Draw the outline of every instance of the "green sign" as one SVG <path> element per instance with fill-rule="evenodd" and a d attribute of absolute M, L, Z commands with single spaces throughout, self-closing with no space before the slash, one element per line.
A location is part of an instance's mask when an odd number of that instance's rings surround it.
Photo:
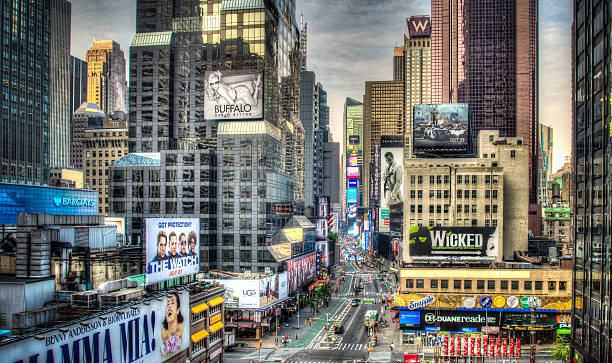
<path fill-rule="evenodd" d="M 529 297 L 527 296 L 525 296 L 520 299 L 520 304 L 522 307 L 527 309 L 531 307 L 529 301 Z"/>
<path fill-rule="evenodd" d="M 567 335 L 571 334 L 571 329 L 556 329 L 556 333 L 559 335 Z"/>

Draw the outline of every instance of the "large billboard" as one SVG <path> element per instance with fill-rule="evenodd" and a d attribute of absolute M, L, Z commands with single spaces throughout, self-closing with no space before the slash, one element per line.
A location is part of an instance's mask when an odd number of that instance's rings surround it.
<path fill-rule="evenodd" d="M 207 71 L 205 74 L 206 79 L 205 90 L 204 119 L 208 120 L 225 120 L 258 119 L 263 117 L 263 81 L 262 72 L 257 70 L 227 70 L 225 71 Z"/>
<path fill-rule="evenodd" d="M 287 262 L 287 268 L 289 284 L 289 291 L 291 292 L 295 291 L 306 283 L 311 281 L 315 278 L 316 270 L 316 257 L 315 252 L 307 255 L 295 258 Z"/>
<path fill-rule="evenodd" d="M 352 167 L 350 166 L 346 168 L 347 174 L 347 178 L 359 178 L 360 176 L 360 174 L 359 167 Z"/>
<path fill-rule="evenodd" d="M 328 228 L 327 230 L 328 224 L 328 220 L 326 219 L 317 219 L 315 223 L 316 229 L 315 228 L 315 233 L 316 237 L 322 239 L 326 239 L 328 235 Z"/>
<path fill-rule="evenodd" d="M 358 203 L 358 193 L 357 188 L 347 188 L 347 202 L 350 203 Z"/>
<path fill-rule="evenodd" d="M 146 276 L 146 284 L 148 285 L 174 278 L 195 274 L 199 272 L 200 245 L 199 240 L 199 218 L 190 219 L 180 218 L 146 218 L 146 261 L 147 265 Z"/>
<path fill-rule="evenodd" d="M 371 202 L 374 206 L 378 206 L 380 202 L 380 175 L 381 165 L 380 161 L 381 155 L 381 149 L 380 140 L 374 140 L 373 143 L 374 154 L 373 161 L 373 168 L 371 172 L 372 187 L 371 194 Z"/>
<path fill-rule="evenodd" d="M 452 104 L 418 104 L 414 106 L 414 113 L 413 145 L 415 150 L 464 150 L 468 148 L 469 144 L 468 104 L 464 103 L 454 103 Z"/>
<path fill-rule="evenodd" d="M 254 309 L 258 309 L 269 305 L 281 299 L 286 298 L 288 294 L 287 287 L 287 272 L 258 279 L 214 279 L 225 287 L 224 300 L 227 308 Z M 205 280 L 209 282 L 214 280 Z"/>
<path fill-rule="evenodd" d="M 380 182 L 381 186 L 381 192 L 380 207 L 383 209 L 389 209 L 391 206 L 403 204 L 403 150 L 402 136 L 381 136 L 381 164 L 382 173 Z"/>
<path fill-rule="evenodd" d="M 444 258 L 449 257 L 459 260 L 498 258 L 499 242 L 498 227 L 425 227 L 411 226 L 409 229 L 409 254 L 411 258 L 424 257 L 427 259 L 435 259 L 435 256 Z"/>
<path fill-rule="evenodd" d="M 321 196 L 316 198 L 316 218 L 321 219 L 328 219 L 330 214 L 330 198 L 326 196 Z"/>
<path fill-rule="evenodd" d="M 431 36 L 431 24 L 430 17 L 426 16 L 413 16 L 408 19 L 408 32 L 410 38 L 419 37 L 427 37 Z"/>
<path fill-rule="evenodd" d="M 3 362 L 36 362 L 40 361 L 53 362 L 145 362 L 162 363 L 190 346 L 189 292 L 184 291 L 172 292 L 158 299 L 151 299 L 143 303 L 135 303 L 130 307 L 102 315 L 58 329 L 50 330 L 46 333 L 39 332 L 37 336 L 12 343 L 0 347 L 0 354 Z"/>
<path fill-rule="evenodd" d="M 351 219 L 357 217 L 357 204 L 355 203 L 347 203 L 347 218 Z"/>

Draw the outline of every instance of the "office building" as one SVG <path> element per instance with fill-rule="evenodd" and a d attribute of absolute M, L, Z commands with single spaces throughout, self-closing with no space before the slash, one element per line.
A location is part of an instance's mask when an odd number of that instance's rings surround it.
<path fill-rule="evenodd" d="M 70 103 L 70 50 L 71 28 L 71 3 L 66 0 L 51 0 L 51 27 L 49 64 L 50 68 L 50 114 L 49 123 L 50 145 L 50 166 L 66 168 L 70 165 L 70 126 L 72 110 Z"/>
<path fill-rule="evenodd" d="M 360 174 L 363 169 L 363 103 L 347 97 L 344 106 L 343 121 L 344 153 L 343 164 L 343 196 L 346 196 L 347 180 L 346 175 L 349 164 L 349 159 L 353 156 L 356 160 Z M 357 177 L 359 191 L 363 191 L 363 184 L 361 179 Z M 343 198 L 342 203 L 341 210 L 346 211 L 346 198 Z M 358 195 L 358 202 L 363 200 L 362 195 Z"/>
<path fill-rule="evenodd" d="M 428 104 L 432 103 L 432 93 L 431 89 L 432 85 L 431 30 L 431 19 L 427 16 L 413 16 L 406 19 L 408 30 L 408 38 L 404 38 L 405 68 L 404 72 L 405 76 L 405 108 L 406 116 L 404 157 L 409 158 L 413 156 L 412 136 L 413 130 L 413 119 L 414 115 L 413 108 L 415 104 Z"/>
<path fill-rule="evenodd" d="M 393 62 L 393 81 L 405 81 L 405 60 L 404 47 L 394 47 Z"/>
<path fill-rule="evenodd" d="M 87 87 L 87 101 L 98 105 L 105 114 L 110 114 L 116 110 L 127 112 L 127 107 L 125 103 L 127 90 L 126 79 L 126 63 L 124 53 L 119 44 L 112 40 L 106 40 L 98 41 L 94 39 L 93 45 L 89 49 L 86 54 L 87 70 L 88 74 Z"/>
<path fill-rule="evenodd" d="M 75 112 L 84 102 L 87 102 L 87 80 L 88 76 L 87 71 L 87 64 L 85 61 L 70 55 L 70 99 L 71 113 Z"/>
<path fill-rule="evenodd" d="M 500 137 L 498 131 L 480 131 L 477 158 L 422 158 L 404 160 L 404 199 L 408 201 L 404 203 L 404 235 L 409 237 L 411 228 L 424 226 L 435 227 L 484 227 L 497 229 L 497 254 L 490 261 L 512 260 L 516 251 L 527 251 L 528 189 L 528 148 L 517 139 Z M 403 255 L 405 262 L 415 257 L 410 255 L 409 240 L 405 237 Z"/>
<path fill-rule="evenodd" d="M 323 142 L 323 174 L 322 195 L 330 197 L 330 202 L 332 206 L 340 204 L 340 191 L 342 188 L 340 183 L 341 179 L 340 159 L 340 143 L 334 142 Z"/>
<path fill-rule="evenodd" d="M 572 339 L 570 356 L 577 362 L 608 362 L 612 361 L 611 338 L 612 321 L 609 317 L 611 292 L 609 283 L 612 271 L 611 259 L 609 183 L 611 174 L 610 163 L 609 131 L 611 115 L 610 104 L 610 89 L 612 85 L 609 75 L 612 58 L 607 50 L 611 23 L 608 3 L 599 2 L 574 1 L 574 28 L 572 61 L 574 77 L 572 81 L 573 95 L 573 109 L 572 160 L 574 167 L 573 203 L 574 211 L 574 307 L 572 317 Z"/>
<path fill-rule="evenodd" d="M 116 161 L 110 169 L 110 215 L 126 216 L 126 234 L 133 242 L 144 238 L 144 217 L 182 217 L 192 215 L 200 218 L 201 252 L 201 270 L 214 269 L 261 272 L 277 264 L 265 248 L 266 236 L 272 235 L 292 213 L 304 213 L 304 129 L 300 120 L 300 72 L 299 34 L 293 1 L 264 2 L 212 1 L 186 0 L 172 12 L 158 12 L 166 1 L 137 1 L 136 33 L 130 46 L 130 66 L 128 144 L 129 154 Z M 240 79 L 244 99 L 252 99 L 250 105 L 263 113 L 235 116 L 219 114 L 205 107 L 221 97 L 215 87 L 229 87 Z M 289 215 L 277 216 L 275 202 L 288 207 Z"/>
<path fill-rule="evenodd" d="M 50 171 L 50 179 L 49 186 L 56 187 L 68 188 L 77 189 L 82 189 L 84 184 L 84 174 L 82 170 L 53 168 Z"/>
<path fill-rule="evenodd" d="M 539 124 L 539 135 L 538 170 L 538 203 L 543 206 L 547 205 L 549 203 L 546 187 L 548 181 L 551 181 L 553 156 L 553 131 L 552 127 L 543 124 Z"/>
<path fill-rule="evenodd" d="M 99 128 L 103 127 L 103 123 L 106 116 L 97 104 L 84 102 L 74 113 L 72 116 L 71 139 L 71 165 L 78 170 L 83 170 L 83 143 L 86 129 L 93 128 Z"/>
<path fill-rule="evenodd" d="M 323 154 L 324 132 L 326 132 L 327 124 L 326 102 L 327 94 L 324 90 L 322 84 L 316 81 L 316 76 L 314 72 L 310 71 L 302 71 L 301 77 L 300 104 L 300 117 L 304 130 L 305 153 L 304 157 L 305 167 L 305 187 L 304 185 L 305 199 L 305 207 L 315 207 L 314 201 L 317 196 L 323 195 Z"/>
<path fill-rule="evenodd" d="M 405 131 L 405 117 L 406 113 L 404 107 L 404 81 L 365 81 L 365 94 L 363 98 L 363 159 L 362 178 L 364 187 L 363 192 L 363 201 L 359 205 L 369 206 L 370 198 L 369 199 L 370 192 L 369 188 L 370 182 L 370 165 L 375 163 L 374 158 L 374 150 L 376 142 L 380 145 L 381 135 L 397 136 L 403 139 Z"/>
<path fill-rule="evenodd" d="M 122 115 L 116 115 L 104 117 L 102 127 L 89 127 L 85 129 L 82 141 L 82 163 L 86 188 L 98 192 L 98 213 L 105 216 L 109 216 L 109 193 L 108 170 L 111 164 L 128 153 L 128 135 L 127 122 L 123 119 Z"/>
<path fill-rule="evenodd" d="M 519 137 L 530 149 L 530 164 L 529 195 L 531 204 L 537 204 L 538 104 L 538 4 L 536 0 L 519 0 L 515 2 L 496 1 L 432 0 L 432 103 L 447 103 L 464 102 L 469 104 L 469 115 L 472 125 L 472 144 L 477 145 L 477 136 L 480 130 L 500 130 L 500 137 Z"/>
<path fill-rule="evenodd" d="M 51 158 L 50 153 L 50 112 L 51 106 L 50 75 L 51 1 L 36 1 L 34 2 L 16 2 L 4 3 L 2 8 L 5 14 L 14 14 L 14 16 L 4 17 L 1 34 L 0 50 L 4 56 L 0 75 L 4 82 L 1 86 L 3 96 L 0 100 L 2 111 L 0 129 L 0 183 L 48 184 Z M 17 77 L 12 74 L 19 69 L 29 77 Z"/>

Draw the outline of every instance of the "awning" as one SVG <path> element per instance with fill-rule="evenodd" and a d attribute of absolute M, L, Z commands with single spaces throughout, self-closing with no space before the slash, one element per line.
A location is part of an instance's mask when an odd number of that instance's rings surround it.
<path fill-rule="evenodd" d="M 208 301 L 209 306 L 212 307 L 219 304 L 224 302 L 223 298 L 220 296 Z"/>
<path fill-rule="evenodd" d="M 192 335 L 191 334 L 191 339 L 192 343 L 196 343 L 207 337 L 209 334 L 206 330 L 202 330 L 198 332 Z"/>
<path fill-rule="evenodd" d="M 211 325 L 209 328 L 210 333 L 213 333 L 220 329 L 224 327 L 223 323 L 219 321 Z"/>
<path fill-rule="evenodd" d="M 201 303 L 191 308 L 191 312 L 192 314 L 196 314 L 201 312 L 207 309 L 208 309 L 208 305 L 205 303 Z"/>

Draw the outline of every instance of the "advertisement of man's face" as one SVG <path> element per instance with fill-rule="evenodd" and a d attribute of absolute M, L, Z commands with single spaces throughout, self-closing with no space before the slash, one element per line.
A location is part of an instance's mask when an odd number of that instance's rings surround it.
<path fill-rule="evenodd" d="M 185 234 L 183 233 L 182 232 L 179 238 L 180 246 L 180 251 L 182 255 L 186 255 L 188 247 L 187 246 L 187 238 Z"/>
<path fill-rule="evenodd" d="M 177 236 L 173 231 L 170 235 L 170 254 L 172 257 L 177 256 L 178 250 L 178 245 Z"/>
<path fill-rule="evenodd" d="M 388 153 L 385 155 L 385 159 L 387 163 L 387 166 L 391 166 L 393 163 L 393 154 L 389 153 Z"/>
<path fill-rule="evenodd" d="M 165 234 L 160 234 L 159 238 L 158 236 L 158 241 L 157 245 L 158 253 L 159 257 L 165 257 L 166 255 L 167 238 L 166 238 Z"/>

